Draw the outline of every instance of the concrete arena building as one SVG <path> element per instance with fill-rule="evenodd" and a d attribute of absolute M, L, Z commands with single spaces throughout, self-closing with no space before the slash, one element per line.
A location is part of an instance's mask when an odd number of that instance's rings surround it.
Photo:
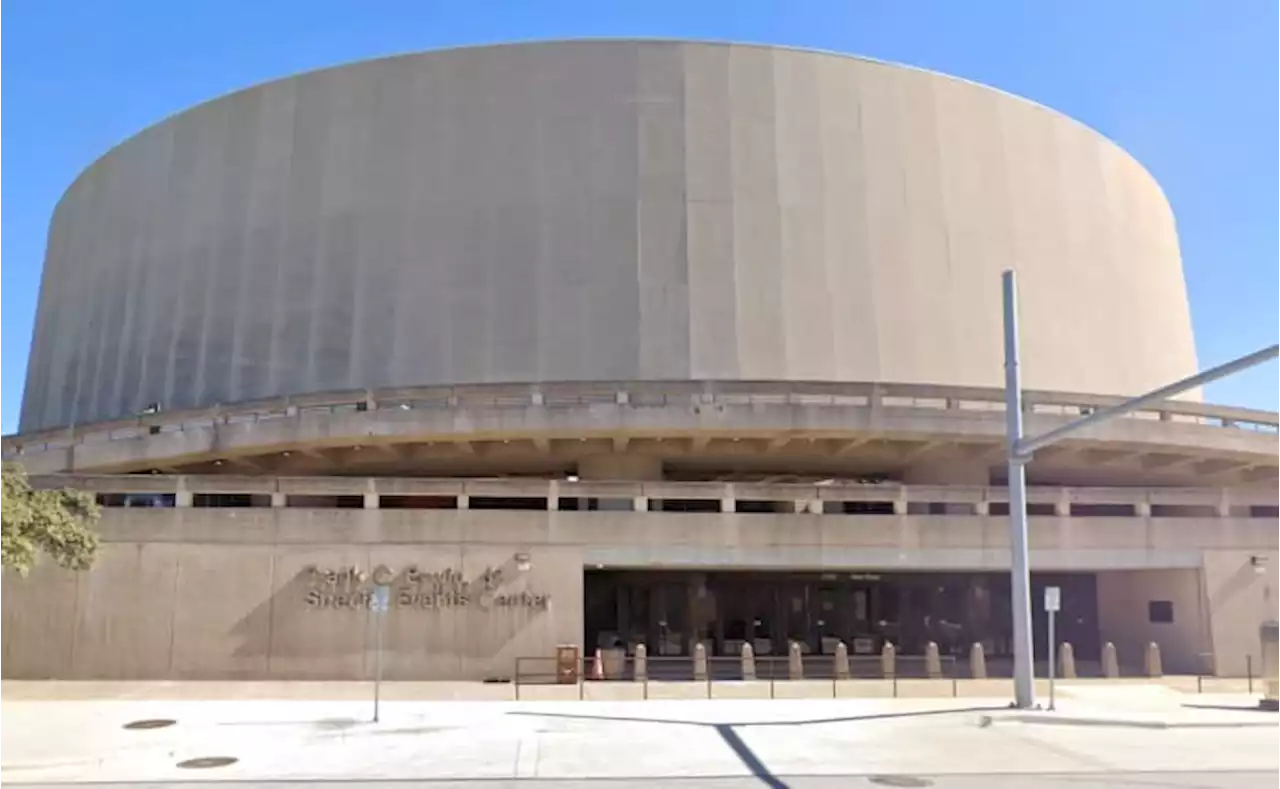
<path fill-rule="evenodd" d="M 941 74 L 833 54 L 709 43 L 612 41 L 485 46 L 369 61 L 276 81 L 200 105 L 139 133 L 87 168 L 53 214 L 19 434 L 4 438 L 5 459 L 21 461 L 40 483 L 93 489 L 104 505 L 102 553 L 93 571 L 77 575 L 44 564 L 27 579 L 4 577 L 3 664 L 6 677 L 147 678 L 363 678 L 371 671 L 369 592 L 375 582 L 392 586 L 386 666 L 389 679 L 513 676 L 519 657 L 550 659 L 557 644 L 648 651 L 683 667 L 697 642 L 715 656 L 783 653 L 791 642 L 824 666 L 838 641 L 868 656 L 890 641 L 909 657 L 932 641 L 954 656 L 981 641 L 997 671 L 1008 651 L 1007 498 L 1004 486 L 999 272 L 1019 271 L 1028 429 L 1038 431 L 1195 372 L 1197 365 L 1173 216 L 1157 184 L 1135 160 L 1096 132 L 1032 102 Z M 1241 674 L 1257 655 L 1257 624 L 1273 614 L 1277 543 L 1277 414 L 1187 401 L 1166 402 L 1040 453 L 1031 465 L 1033 586 L 1064 588 L 1063 632 L 1087 666 L 1109 640 L 1130 670 L 1155 640 L 1169 670 Z"/>

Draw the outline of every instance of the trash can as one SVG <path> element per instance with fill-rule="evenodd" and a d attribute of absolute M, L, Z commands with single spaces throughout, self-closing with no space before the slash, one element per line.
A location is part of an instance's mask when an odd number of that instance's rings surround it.
<path fill-rule="evenodd" d="M 1273 620 L 1262 623 L 1260 630 L 1263 690 L 1264 694 L 1260 704 L 1261 708 L 1273 711 L 1280 710 L 1280 662 L 1280 624 Z"/>
<path fill-rule="evenodd" d="M 579 680 L 579 648 L 575 645 L 563 645 L 556 648 L 556 680 L 558 684 L 577 684 Z"/>

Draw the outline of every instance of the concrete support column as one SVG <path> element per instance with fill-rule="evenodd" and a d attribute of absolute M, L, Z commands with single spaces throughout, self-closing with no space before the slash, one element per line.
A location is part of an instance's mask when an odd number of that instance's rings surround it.
<path fill-rule="evenodd" d="M 282 508 L 287 506 L 287 497 L 285 493 L 279 492 L 271 492 L 271 506 L 274 508 Z"/>
<path fill-rule="evenodd" d="M 1151 516 L 1151 504 L 1146 501 L 1142 501 L 1134 503 L 1134 516 L 1147 518 Z"/>
<path fill-rule="evenodd" d="M 1216 507 L 1216 512 L 1219 517 L 1230 517 L 1230 498 L 1229 491 L 1225 488 L 1221 490 Z"/>
<path fill-rule="evenodd" d="M 177 483 L 175 494 L 175 507 L 191 507 L 193 503 L 193 496 L 191 492 L 186 489 L 186 482 L 184 477 L 179 477 Z"/>
<path fill-rule="evenodd" d="M 647 512 L 649 508 L 648 505 L 648 498 L 643 496 L 636 496 L 633 501 L 633 511 L 642 512 Z"/>
<path fill-rule="evenodd" d="M 582 480 L 607 480 L 658 481 L 663 479 L 661 457 L 626 452 L 619 453 L 591 455 L 580 458 L 577 464 L 577 473 Z"/>
<path fill-rule="evenodd" d="M 558 511 L 559 491 L 557 481 L 553 480 L 549 484 L 547 496 L 547 511 Z"/>
<path fill-rule="evenodd" d="M 469 509 L 469 496 L 466 494 L 460 494 L 456 497 L 457 501 L 457 509 L 461 510 L 465 510 Z"/>
<path fill-rule="evenodd" d="M 1060 517 L 1066 517 L 1070 516 L 1070 505 L 1071 505 L 1069 493 L 1067 489 L 1064 488 L 1059 491 L 1057 500 L 1054 503 L 1054 515 Z"/>
<path fill-rule="evenodd" d="M 736 511 L 736 498 L 733 486 L 727 484 L 724 496 L 720 499 L 720 511 L 723 513 L 732 513 Z"/>

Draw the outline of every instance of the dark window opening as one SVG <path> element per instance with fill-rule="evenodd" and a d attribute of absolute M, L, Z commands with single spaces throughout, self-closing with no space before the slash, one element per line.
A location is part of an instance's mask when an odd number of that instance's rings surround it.
<path fill-rule="evenodd" d="M 267 507 L 271 506 L 271 498 L 269 494 L 229 494 L 225 493 L 203 494 L 197 493 L 192 496 L 192 506 L 206 508 L 234 508 Z"/>
<path fill-rule="evenodd" d="M 479 510 L 547 510 L 547 499 L 542 497 L 470 497 L 469 502 L 469 508 Z"/>
<path fill-rule="evenodd" d="M 1070 504 L 1070 513 L 1072 517 L 1131 517 L 1135 515 L 1135 507 L 1131 504 Z"/>
<path fill-rule="evenodd" d="M 893 501 L 828 501 L 823 503 L 823 513 L 828 514 L 886 515 L 894 514 Z"/>
<path fill-rule="evenodd" d="M 1151 508 L 1152 517 L 1187 518 L 1209 518 L 1216 517 L 1217 513 L 1216 507 L 1207 505 L 1187 505 L 1153 504 Z"/>
<path fill-rule="evenodd" d="M 682 512 L 705 513 L 720 511 L 720 501 L 716 499 L 664 499 L 651 501 L 651 509 L 666 512 Z"/>
<path fill-rule="evenodd" d="M 1174 620 L 1172 601 L 1155 600 L 1148 603 L 1148 614 L 1149 622 L 1154 623 L 1172 623 Z"/>
<path fill-rule="evenodd" d="M 457 509 L 457 497 L 441 495 L 387 495 L 380 497 L 379 506 L 383 509 Z"/>
<path fill-rule="evenodd" d="M 1257 518 L 1275 518 L 1280 517 L 1280 506 L 1272 505 L 1256 505 L 1249 508 L 1249 516 Z"/>
<path fill-rule="evenodd" d="M 1028 503 L 1027 508 L 1027 512 L 1029 516 L 1055 516 L 1055 508 L 1053 504 L 1049 503 Z M 994 516 L 1009 516 L 1009 504 L 1006 502 L 990 502 L 988 506 L 989 515 Z"/>
<path fill-rule="evenodd" d="M 794 511 L 794 505 L 786 501 L 747 499 L 738 499 L 735 503 L 735 511 L 741 513 L 780 513 Z"/>
<path fill-rule="evenodd" d="M 160 508 L 175 507 L 175 494 L 109 494 L 98 494 L 94 497 L 98 505 L 102 507 Z"/>
<path fill-rule="evenodd" d="M 286 500 L 286 506 L 292 508 L 333 509 L 362 509 L 364 505 L 363 495 L 335 495 L 331 496 L 317 495 L 287 495 Z"/>

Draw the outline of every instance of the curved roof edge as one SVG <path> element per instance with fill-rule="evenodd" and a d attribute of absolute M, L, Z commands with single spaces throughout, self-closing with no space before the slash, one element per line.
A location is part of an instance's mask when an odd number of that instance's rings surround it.
<path fill-rule="evenodd" d="M 840 58 L 913 71 L 978 87 L 1049 112 L 1082 128 L 1110 144 L 1132 161 L 1148 178 L 1169 205 L 1168 199 L 1156 178 L 1133 154 L 1115 140 L 1092 126 L 1062 111 L 1025 96 L 976 80 L 924 67 L 855 54 L 801 46 L 730 40 L 621 36 L 617 37 L 599 37 L 532 39 L 485 43 L 463 44 L 432 49 L 408 51 L 322 66 L 268 79 L 240 88 L 236 88 L 171 113 L 141 128 L 116 143 L 80 170 L 59 197 L 54 209 L 55 215 L 64 198 L 89 172 L 125 145 L 149 131 L 185 114 L 240 94 L 290 80 L 350 67 L 431 54 L 508 47 L 604 43 L 639 44 L 699 45 L 715 47 L 737 47 L 776 50 Z"/>

